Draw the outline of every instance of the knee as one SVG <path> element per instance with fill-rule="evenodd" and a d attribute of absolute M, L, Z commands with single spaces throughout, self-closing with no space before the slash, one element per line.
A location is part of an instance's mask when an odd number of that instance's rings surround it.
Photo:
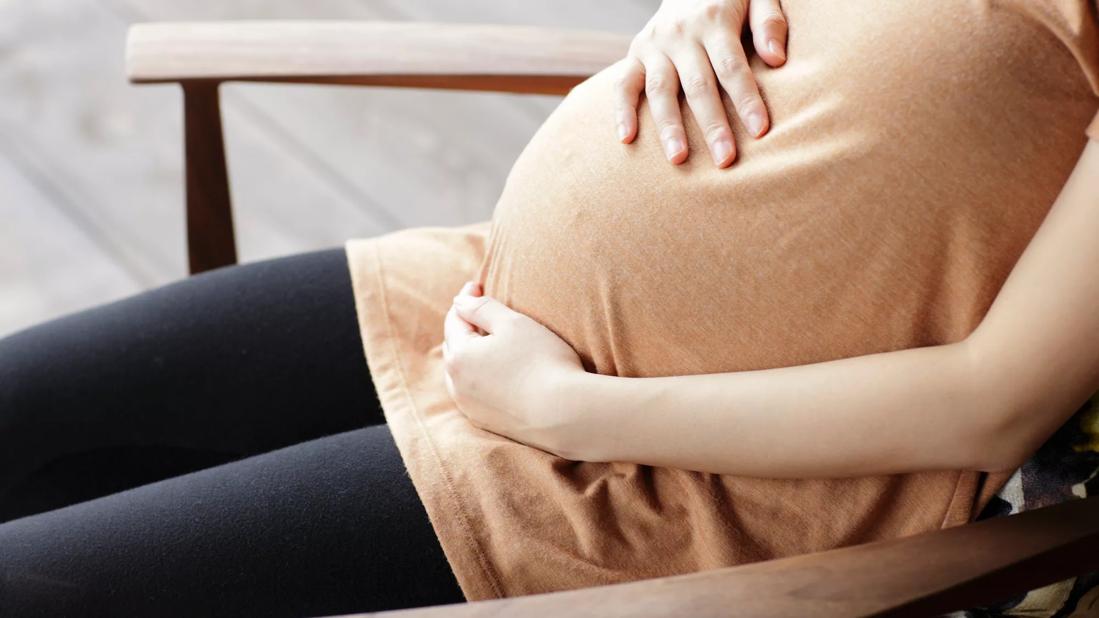
<path fill-rule="evenodd" d="M 20 343 L 21 333 L 0 339 L 0 437 L 4 436 L 6 427 L 14 423 L 21 413 L 28 409 L 28 401 L 35 385 L 35 380 L 30 373 L 22 369 L 21 363 L 33 362 L 24 351 L 25 346 Z"/>
<path fill-rule="evenodd" d="M 29 329 L 0 339 L 0 461 L 11 463 L 17 452 L 28 453 L 35 449 L 42 451 L 47 449 L 42 436 L 62 428 L 70 437 L 79 434 L 81 425 L 62 427 L 62 410 L 72 414 L 79 413 L 82 394 L 78 388 L 74 388 L 74 382 L 82 379 L 73 362 L 73 341 L 67 341 L 71 333 L 55 332 L 48 324 Z M 58 441 L 65 439 L 65 435 L 57 435 Z"/>

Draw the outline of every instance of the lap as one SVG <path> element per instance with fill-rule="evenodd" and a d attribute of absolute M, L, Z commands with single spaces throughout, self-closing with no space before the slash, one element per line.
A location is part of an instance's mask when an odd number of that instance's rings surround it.
<path fill-rule="evenodd" d="M 219 269 L 99 307 L 67 316 L 0 339 L 0 520 L 30 512 L 29 501 L 45 508 L 354 428 L 384 422 L 365 363 L 344 250 L 339 248 Z M 92 471 L 94 480 L 72 488 L 60 488 L 64 481 Z M 52 483 L 58 497 L 40 495 Z M 12 491 L 38 492 L 35 496 L 13 497 Z"/>
<path fill-rule="evenodd" d="M 386 425 L 365 364 L 344 250 L 334 249 L 217 270 L 0 338 L 0 523 L 0 555 L 0 615 L 327 615 L 462 601 L 462 596 Z"/>
<path fill-rule="evenodd" d="M 326 615 L 463 601 L 462 597 L 386 426 L 382 425 L 337 434 L 0 525 L 0 615 Z"/>

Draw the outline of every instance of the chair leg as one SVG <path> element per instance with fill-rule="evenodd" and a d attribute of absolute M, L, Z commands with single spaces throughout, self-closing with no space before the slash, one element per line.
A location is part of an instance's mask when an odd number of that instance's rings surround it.
<path fill-rule="evenodd" d="M 237 257 L 219 102 L 218 83 L 214 82 L 183 83 L 184 106 L 186 211 L 189 266 L 191 274 L 237 263 Z"/>

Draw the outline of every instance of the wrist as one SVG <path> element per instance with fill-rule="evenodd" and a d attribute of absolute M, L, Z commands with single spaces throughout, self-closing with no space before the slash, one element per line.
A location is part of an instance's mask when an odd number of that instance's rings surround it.
<path fill-rule="evenodd" d="M 553 417 L 559 421 L 558 445 L 560 450 L 556 453 L 572 461 L 597 462 L 613 462 L 614 441 L 622 440 L 622 427 L 614 427 L 615 407 L 609 405 L 608 389 L 612 388 L 613 377 L 590 373 L 582 369 L 560 376 L 556 381 Z"/>
<path fill-rule="evenodd" d="M 598 426 L 599 415 L 594 413 L 593 401 L 598 390 L 600 376 L 579 368 L 551 375 L 547 381 L 547 391 L 542 400 L 545 418 L 554 426 L 554 452 L 560 456 L 573 461 L 602 461 L 599 437 L 603 435 Z"/>

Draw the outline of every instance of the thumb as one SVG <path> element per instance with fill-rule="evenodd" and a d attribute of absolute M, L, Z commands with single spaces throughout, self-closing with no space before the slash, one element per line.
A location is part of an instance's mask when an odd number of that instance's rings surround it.
<path fill-rule="evenodd" d="M 459 316 L 468 322 L 482 329 L 490 334 L 502 325 L 505 321 L 513 319 L 519 314 L 493 298 L 485 296 L 473 296 L 465 294 L 460 294 L 454 298 L 454 306 Z"/>

